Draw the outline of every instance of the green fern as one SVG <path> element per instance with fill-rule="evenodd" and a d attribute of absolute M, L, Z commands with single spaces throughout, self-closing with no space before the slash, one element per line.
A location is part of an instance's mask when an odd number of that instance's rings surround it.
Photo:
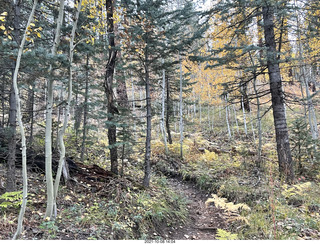
<path fill-rule="evenodd" d="M 238 238 L 237 234 L 233 234 L 227 231 L 221 229 L 217 229 L 216 239 L 221 240 L 237 240 Z"/>
<path fill-rule="evenodd" d="M 22 203 L 22 191 L 16 191 L 14 192 L 7 192 L 0 196 L 0 201 L 1 203 L 0 206 L 2 209 L 6 209 L 10 207 L 15 207 L 19 208 Z M 4 200 L 2 203 L 1 201 Z"/>
<path fill-rule="evenodd" d="M 229 212 L 239 212 L 242 210 L 251 211 L 250 207 L 247 205 L 243 203 L 235 204 L 231 202 L 227 202 L 227 199 L 218 197 L 216 194 L 212 194 L 212 198 L 209 198 L 205 203 L 206 207 L 208 207 L 210 203 L 212 203 L 213 202 L 217 208 L 221 208 L 224 209 Z"/>
<path fill-rule="evenodd" d="M 304 196 L 306 194 L 310 191 L 312 185 L 311 182 L 305 182 L 305 183 L 293 185 L 292 187 L 289 187 L 286 183 L 283 187 L 284 190 L 280 193 L 286 198 L 289 198 L 296 195 L 300 196 Z"/>

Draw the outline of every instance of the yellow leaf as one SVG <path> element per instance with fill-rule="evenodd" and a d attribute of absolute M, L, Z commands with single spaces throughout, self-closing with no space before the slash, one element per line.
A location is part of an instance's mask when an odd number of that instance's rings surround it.
<path fill-rule="evenodd" d="M 34 23 L 30 23 L 30 26 L 34 27 L 36 25 Z"/>
<path fill-rule="evenodd" d="M 68 196 L 65 196 L 64 200 L 71 200 L 71 197 L 67 195 Z"/>
<path fill-rule="evenodd" d="M 9 34 L 8 36 L 8 39 L 11 40 L 12 40 L 12 38 Z"/>
<path fill-rule="evenodd" d="M 5 22 L 5 17 L 1 16 L 0 15 L 0 20 L 3 22 Z"/>
<path fill-rule="evenodd" d="M 38 32 L 37 31 L 37 35 L 40 39 L 41 38 L 41 34 Z"/>
<path fill-rule="evenodd" d="M 0 28 L 0 30 L 5 30 L 6 29 L 5 26 L 1 25 Z"/>
<path fill-rule="evenodd" d="M 26 37 L 27 42 L 28 41 L 31 41 L 31 38 L 30 37 Z"/>

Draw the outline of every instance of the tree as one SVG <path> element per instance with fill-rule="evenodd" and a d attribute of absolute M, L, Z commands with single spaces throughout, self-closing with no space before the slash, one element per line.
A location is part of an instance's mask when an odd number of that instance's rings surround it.
<path fill-rule="evenodd" d="M 65 111 L 64 116 L 64 120 L 63 125 L 58 134 L 59 138 L 58 139 L 59 141 L 60 155 L 58 168 L 54 185 L 54 204 L 53 211 L 55 219 L 57 215 L 57 206 L 56 202 L 62 170 L 64 170 L 65 180 L 68 181 L 69 177 L 67 172 L 68 170 L 66 164 L 66 156 L 64 138 L 63 138 L 68 125 L 69 118 L 70 108 L 72 97 L 72 90 L 73 82 L 72 84 L 73 72 L 73 63 L 75 47 L 75 39 L 77 26 L 80 12 L 82 4 L 82 0 L 79 0 L 73 20 L 70 44 L 69 49 L 69 67 L 68 88 L 68 92 Z"/>
<path fill-rule="evenodd" d="M 269 91 L 264 93 L 263 95 L 271 94 L 272 105 L 276 137 L 279 171 L 288 183 L 292 183 L 294 178 L 288 133 L 285 111 L 285 102 L 280 69 L 280 64 L 285 65 L 285 61 L 281 60 L 281 54 L 283 41 L 287 27 L 285 19 L 289 17 L 283 15 L 283 10 L 279 12 L 279 8 L 291 10 L 291 5 L 285 1 L 281 1 L 277 2 L 277 8 L 273 7 L 274 1 L 236 1 L 232 2 L 228 1 L 222 1 L 213 9 L 211 13 L 217 13 L 217 19 L 223 22 L 224 26 L 222 25 L 223 29 L 218 34 L 222 33 L 229 36 L 229 40 L 220 48 L 214 49 L 214 57 L 203 59 L 215 62 L 207 67 L 225 66 L 229 70 L 233 71 L 242 70 L 251 71 L 246 73 L 249 74 L 241 80 L 241 89 L 249 82 L 256 79 L 258 75 L 263 75 L 268 69 L 269 79 Z M 263 33 L 265 41 L 265 49 L 262 49 L 259 43 L 255 44 L 249 37 L 243 41 L 244 33 L 249 34 L 250 25 L 254 18 L 260 18 L 262 13 Z M 238 79 L 233 79 L 225 84 L 229 92 L 239 93 L 239 85 Z M 257 72 L 257 64 L 250 59 L 251 52 L 261 50 L 263 54 L 260 60 L 259 72 Z M 280 32 L 275 32 L 275 27 L 280 25 Z M 276 25 L 274 18 L 279 22 Z M 256 30 L 250 30 L 255 32 L 259 35 Z M 275 40 L 279 40 L 278 44 Z"/>
<path fill-rule="evenodd" d="M 265 3 L 267 4 L 262 7 L 264 26 L 264 33 L 267 50 L 267 64 L 269 76 L 270 84 L 270 89 L 272 100 L 272 104 L 277 147 L 279 168 L 280 173 L 284 178 L 285 176 L 288 183 L 293 183 L 294 177 L 294 171 L 292 163 L 292 158 L 290 148 L 289 138 L 284 104 L 284 98 L 279 64 L 277 60 L 277 53 L 274 30 L 274 7 L 268 2 Z"/>
<path fill-rule="evenodd" d="M 49 217 L 50 219 L 54 217 L 54 190 L 52 170 L 52 121 L 53 99 L 53 92 L 54 74 L 52 65 L 50 65 L 49 72 L 50 76 L 48 77 L 47 84 L 47 93 L 46 116 L 45 140 L 45 161 L 46 173 L 47 195 L 47 204 L 45 217 Z M 57 50 L 60 40 L 60 32 L 62 24 L 64 11 L 64 6 L 65 2 L 64 0 L 60 0 L 59 12 L 58 17 L 56 21 L 57 25 L 56 24 L 55 37 L 54 42 L 51 49 L 51 53 L 53 56 L 56 55 Z"/>
<path fill-rule="evenodd" d="M 118 161 L 117 144 L 116 146 L 117 140 L 117 129 L 114 120 L 115 114 L 120 113 L 115 105 L 113 88 L 114 84 L 114 76 L 117 54 L 115 41 L 114 24 L 114 0 L 106 0 L 107 22 L 108 42 L 109 48 L 108 61 L 106 67 L 105 81 L 104 84 L 106 97 L 108 102 L 107 106 L 108 118 L 108 135 L 110 154 L 111 166 L 111 170 L 114 174 L 118 174 Z"/>
<path fill-rule="evenodd" d="M 7 180 L 6 191 L 10 192 L 15 190 L 16 188 L 15 164 L 16 158 L 16 116 L 17 118 L 16 111 L 17 106 L 16 101 L 15 90 L 12 83 L 10 90 L 9 105 L 10 106 L 9 113 L 9 121 L 8 136 L 9 140 L 8 147 L 7 173 Z M 20 9 L 21 1 L 12 2 L 13 12 L 13 26 L 14 32 L 13 30 L 14 38 L 15 42 L 19 45 L 20 41 L 20 31 L 19 33 L 20 27 Z M 12 77 L 14 74 L 15 67 L 17 63 L 12 59 Z"/>
<path fill-rule="evenodd" d="M 28 192 L 27 183 L 27 165 L 26 144 L 26 140 L 23 122 L 22 121 L 22 117 L 20 101 L 19 92 L 17 82 L 21 58 L 23 52 L 24 46 L 26 40 L 28 29 L 33 19 L 34 15 L 38 2 L 38 0 L 34 0 L 33 6 L 22 38 L 19 48 L 16 63 L 15 69 L 13 77 L 13 87 L 15 91 L 15 95 L 17 106 L 17 118 L 20 129 L 21 136 L 22 142 L 22 164 L 23 170 L 22 168 L 23 180 L 23 198 L 18 220 L 18 226 L 15 234 L 13 239 L 18 239 L 22 231 L 22 224 L 27 202 L 27 196 Z"/>

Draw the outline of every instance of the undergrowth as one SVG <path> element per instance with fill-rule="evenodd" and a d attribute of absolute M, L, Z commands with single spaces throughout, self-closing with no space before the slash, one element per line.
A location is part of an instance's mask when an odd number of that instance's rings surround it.
<path fill-rule="evenodd" d="M 221 150 L 198 134 L 187 137 L 185 142 L 187 149 L 182 160 L 177 157 L 179 151 L 172 150 L 175 146 L 171 146 L 169 150 L 168 161 L 159 155 L 165 154 L 162 142 L 158 140 L 154 141 L 153 145 L 156 149 L 153 155 L 153 160 L 157 161 L 156 166 L 157 170 L 164 171 L 169 175 L 178 176 L 185 180 L 192 180 L 200 189 L 216 194 L 209 201 L 215 202 L 215 206 L 225 209 L 226 215 L 232 206 L 247 206 L 251 211 L 238 211 L 229 222 L 228 232 L 222 232 L 222 239 L 233 232 L 238 239 L 285 239 L 289 240 L 302 239 L 320 239 L 320 206 L 319 202 L 320 186 L 316 179 L 305 179 L 308 177 L 298 177 L 295 185 L 289 186 L 284 184 L 279 180 L 278 169 L 276 162 L 276 154 L 273 143 L 265 143 L 262 148 L 264 160 L 260 163 L 261 167 L 257 167 L 255 155 L 250 155 L 250 145 L 244 146 L 240 141 L 229 142 L 229 150 Z M 178 162 L 179 167 L 172 167 L 172 161 Z"/>

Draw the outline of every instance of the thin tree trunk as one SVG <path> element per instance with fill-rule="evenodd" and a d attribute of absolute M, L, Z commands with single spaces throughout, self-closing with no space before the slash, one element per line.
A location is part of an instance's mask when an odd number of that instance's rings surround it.
<path fill-rule="evenodd" d="M 58 106 L 57 109 L 57 113 L 58 117 L 57 120 L 56 137 L 56 146 L 58 149 L 59 145 L 59 128 L 61 120 L 61 114 L 61 110 L 63 110 L 63 107 L 62 106 Z M 64 95 L 63 91 L 63 87 L 61 87 L 60 92 L 59 100 L 62 102 Z M 63 115 L 62 115 L 63 118 L 65 116 Z"/>
<path fill-rule="evenodd" d="M 303 49 L 301 39 L 300 29 L 298 31 L 298 39 L 299 59 L 300 71 L 302 76 L 306 92 L 306 96 L 308 109 L 308 116 L 310 128 L 311 135 L 314 140 L 318 139 L 318 135 L 317 120 L 315 114 L 314 106 L 313 103 L 312 98 L 310 94 L 309 87 L 309 85 L 311 82 L 310 76 L 307 73 L 306 68 L 306 64 L 302 63 L 303 53 Z M 298 28 L 300 28 L 300 24 L 299 17 L 297 17 L 297 22 Z"/>
<path fill-rule="evenodd" d="M 52 120 L 53 98 L 53 84 L 54 80 L 53 75 L 52 65 L 50 65 L 49 72 L 50 75 L 47 82 L 47 94 L 46 117 L 45 141 L 45 170 L 47 189 L 47 205 L 46 209 L 45 218 L 49 217 L 51 220 L 53 216 L 54 204 L 54 189 L 52 171 Z M 57 24 L 54 43 L 52 47 L 51 54 L 56 56 L 56 51 L 60 41 L 60 32 L 62 24 L 64 11 L 64 0 L 60 0 L 59 15 L 58 14 Z"/>
<path fill-rule="evenodd" d="M 162 86 L 162 107 L 161 116 L 160 125 L 161 131 L 163 138 L 165 147 L 165 151 L 168 156 L 168 148 L 167 143 L 166 132 L 164 124 L 165 110 L 165 95 L 166 85 L 165 78 L 166 80 L 165 73 L 165 69 L 163 69 Z"/>
<path fill-rule="evenodd" d="M 252 116 L 251 107 L 250 108 L 249 114 L 250 118 L 249 116 L 250 120 L 251 127 L 253 138 L 254 143 L 256 139 L 255 137 L 255 133 L 253 124 L 253 120 Z"/>
<path fill-rule="evenodd" d="M 292 183 L 294 179 L 294 171 L 292 162 L 292 158 L 290 148 L 288 131 L 285 112 L 284 100 L 281 77 L 277 54 L 274 30 L 274 8 L 268 3 L 262 7 L 264 26 L 264 34 L 266 43 L 267 51 L 267 64 L 270 82 L 270 87 L 272 102 L 273 113 L 275 130 L 276 134 L 277 150 L 278 154 L 279 168 L 280 175 L 285 178 L 288 183 Z"/>
<path fill-rule="evenodd" d="M 241 96 L 241 105 L 243 114 L 244 128 L 245 133 L 246 137 L 248 133 L 247 131 L 247 127 L 246 118 L 245 108 L 243 96 Z M 248 106 L 249 108 L 250 110 L 250 106 Z"/>
<path fill-rule="evenodd" d="M 237 117 L 236 108 L 235 110 L 235 106 L 233 103 L 232 106 L 233 108 L 235 121 L 238 134 L 239 134 L 239 127 Z M 244 118 L 245 130 L 245 131 L 247 135 L 246 125 L 245 116 Z"/>
<path fill-rule="evenodd" d="M 69 69 L 68 90 L 68 94 L 64 116 L 63 126 L 62 127 L 58 134 L 59 142 L 59 147 L 60 155 L 58 168 L 55 181 L 54 188 L 54 208 L 53 210 L 55 218 L 57 215 L 57 209 L 56 198 L 57 198 L 60 181 L 62 170 L 62 169 L 67 167 L 65 157 L 65 147 L 64 140 L 63 138 L 68 125 L 70 110 L 70 106 L 72 98 L 72 83 L 73 67 L 73 63 L 74 47 L 75 49 L 74 42 L 75 36 L 80 12 L 82 4 L 82 0 L 79 0 L 77 10 L 73 19 L 73 26 L 71 34 L 70 46 L 69 55 Z M 66 176 L 65 181 L 68 182 L 70 176 Z M 64 172 L 68 172 L 68 169 L 65 169 Z"/>
<path fill-rule="evenodd" d="M 17 107 L 15 91 L 13 84 L 10 90 L 9 104 L 10 108 L 9 113 L 9 126 L 8 131 L 9 139 L 8 148 L 7 169 L 7 179 L 6 190 L 7 192 L 11 192 L 16 190 L 16 169 L 15 165 L 16 157 L 16 119 Z"/>
<path fill-rule="evenodd" d="M 146 99 L 146 103 L 147 115 L 146 113 L 147 121 L 146 139 L 145 150 L 145 168 L 144 175 L 143 184 L 145 187 L 149 187 L 150 181 L 151 168 L 150 166 L 151 146 L 151 115 L 152 117 L 151 110 L 151 104 L 150 83 L 149 77 L 148 62 L 148 51 L 146 46 L 145 57 L 146 55 L 145 68 L 145 79 Z"/>
<path fill-rule="evenodd" d="M 27 181 L 27 165 L 26 144 L 26 140 L 24 126 L 22 120 L 21 108 L 21 104 L 17 82 L 19 69 L 22 55 L 27 34 L 28 28 L 33 19 L 33 18 L 38 1 L 39 0 L 35 0 L 28 20 L 27 25 L 22 38 L 21 43 L 19 47 L 16 63 L 13 79 L 13 85 L 15 93 L 16 98 L 17 110 L 17 118 L 20 130 L 21 137 L 22 143 L 22 165 L 23 187 L 23 194 L 22 203 L 18 219 L 17 229 L 13 237 L 14 240 L 18 239 L 21 234 L 24 215 L 26 207 L 27 201 L 28 190 Z"/>
<path fill-rule="evenodd" d="M 228 106 L 227 95 L 225 96 L 226 106 L 226 110 L 225 108 L 226 114 L 226 120 L 228 132 L 229 138 L 230 140 L 232 137 L 230 127 L 229 121 Z"/>
<path fill-rule="evenodd" d="M 212 132 L 214 130 L 214 126 L 215 118 L 214 120 L 215 116 L 215 108 L 213 104 L 212 111 L 213 109 L 212 114 L 212 119 L 211 128 Z"/>
<path fill-rule="evenodd" d="M 16 111 L 17 104 L 15 91 L 13 83 L 10 90 L 9 103 L 9 118 L 8 122 L 9 126 L 9 139 L 8 148 L 7 171 L 7 180 L 6 191 L 8 192 L 15 191 L 16 187 L 16 177 L 15 173 L 16 173 L 15 167 L 16 155 L 16 124 L 17 114 L 16 116 L 17 110 Z M 12 3 L 14 11 L 14 18 L 13 22 L 14 28 L 14 37 L 17 44 L 19 45 L 20 41 L 19 29 L 20 29 L 20 1 L 16 1 Z M 13 78 L 16 66 L 16 62 L 12 62 L 12 78 Z"/>
<path fill-rule="evenodd" d="M 1 98 L 2 108 L 2 120 L 0 124 L 0 128 L 4 128 L 5 120 L 5 114 L 6 116 L 5 109 L 5 82 L 2 82 Z M 5 80 L 5 76 L 3 73 L 2 80 Z"/>
<path fill-rule="evenodd" d="M 170 96 L 170 85 L 168 75 L 166 78 L 166 111 L 167 109 L 166 118 L 166 128 L 168 136 L 168 143 L 171 144 L 172 144 L 172 139 L 170 125 L 170 117 L 172 114 L 172 108 L 171 106 L 172 104 Z"/>
<path fill-rule="evenodd" d="M 133 123 L 133 131 L 135 142 L 137 139 L 136 123 L 136 115 L 135 100 L 135 92 L 134 83 L 131 75 L 132 91 L 132 107 L 133 121 L 134 125 Z"/>
<path fill-rule="evenodd" d="M 86 71 L 85 90 L 85 98 L 84 102 L 83 121 L 83 133 L 82 137 L 81 152 L 80 159 L 83 163 L 84 159 L 84 155 L 86 150 L 85 146 L 86 144 L 87 130 L 87 123 L 88 107 L 89 89 L 89 56 L 87 53 L 86 67 Z"/>
<path fill-rule="evenodd" d="M 180 127 L 180 156 L 182 160 L 183 158 L 183 133 L 184 129 L 183 120 L 183 87 L 182 70 L 182 62 L 180 53 L 179 53 L 180 71 L 180 90 L 179 92 L 180 116 L 179 129 Z"/>
<path fill-rule="evenodd" d="M 33 142 L 33 137 L 34 121 L 34 106 L 35 92 L 34 90 L 35 86 L 36 85 L 32 84 L 31 91 L 30 108 L 30 134 L 28 140 L 28 144 L 31 146 Z"/>
<path fill-rule="evenodd" d="M 116 143 L 117 143 L 117 129 L 115 123 L 115 114 L 119 113 L 119 112 L 115 105 L 114 100 L 113 85 L 114 75 L 116 60 L 117 53 L 115 44 L 114 27 L 114 21 L 113 17 L 114 9 L 114 0 L 106 0 L 107 22 L 107 26 L 109 45 L 110 46 L 109 50 L 109 54 L 108 61 L 106 67 L 105 84 L 104 82 L 106 97 L 107 95 L 108 104 L 107 108 L 108 112 L 108 137 L 110 154 L 111 166 L 111 172 L 117 175 L 118 173 L 118 155 Z"/>

